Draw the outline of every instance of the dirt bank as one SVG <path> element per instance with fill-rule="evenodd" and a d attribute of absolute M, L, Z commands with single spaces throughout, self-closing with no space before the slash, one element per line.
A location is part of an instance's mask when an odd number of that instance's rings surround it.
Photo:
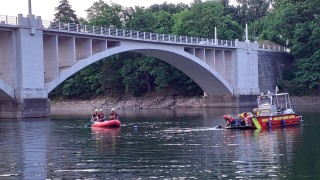
<path fill-rule="evenodd" d="M 202 96 L 194 97 L 172 96 L 153 96 L 151 97 L 123 97 L 115 98 L 105 97 L 101 97 L 89 100 L 51 100 L 51 110 L 55 111 L 71 109 L 76 110 L 74 109 L 92 110 L 96 108 L 111 109 L 111 108 L 120 109 L 154 109 L 177 108 L 197 108 L 202 107 L 203 101 Z M 293 106 L 307 106 L 320 105 L 320 96 L 304 96 L 302 97 L 291 97 L 291 102 Z"/>

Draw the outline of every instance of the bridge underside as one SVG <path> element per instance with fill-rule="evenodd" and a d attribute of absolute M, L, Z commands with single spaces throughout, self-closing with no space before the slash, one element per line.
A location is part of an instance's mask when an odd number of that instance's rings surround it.
<path fill-rule="evenodd" d="M 1 89 L 0 90 L 0 100 L 9 100 L 13 98 L 11 97 L 5 92 Z"/>
<path fill-rule="evenodd" d="M 189 59 L 193 56 L 188 57 L 180 55 L 176 53 L 166 51 L 156 50 L 143 50 L 134 50 L 134 52 L 145 54 L 159 59 L 164 61 L 179 69 L 196 82 L 208 96 L 227 95 L 232 95 L 233 91 L 232 87 L 217 73 L 212 72 L 212 70 L 206 69 L 206 63 L 201 64 L 198 62 Z"/>

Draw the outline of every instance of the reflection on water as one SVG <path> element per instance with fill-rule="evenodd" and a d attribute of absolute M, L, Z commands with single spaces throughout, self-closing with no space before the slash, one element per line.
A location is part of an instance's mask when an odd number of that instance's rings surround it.
<path fill-rule="evenodd" d="M 213 128 L 219 124 L 223 124 L 222 114 L 236 114 L 240 111 L 248 111 L 244 109 L 187 109 L 185 110 L 168 110 L 119 112 L 122 124 L 121 128 L 110 129 L 102 128 L 84 128 L 90 115 L 57 116 L 53 118 L 41 119 L 11 120 L 0 120 L 0 152 L 1 156 L 0 167 L 0 179 L 115 179 L 172 179 L 176 178 L 185 179 L 235 179 L 239 178 L 264 179 L 303 178 L 307 177 L 315 179 L 320 176 L 320 168 L 308 165 L 319 162 L 316 157 L 320 157 L 319 146 L 315 137 L 320 136 L 320 132 L 317 130 L 319 113 L 309 110 L 301 113 L 305 118 L 304 125 L 282 129 L 264 130 L 220 130 Z"/>
<path fill-rule="evenodd" d="M 100 153 L 107 152 L 112 152 L 116 150 L 116 144 L 120 134 L 121 128 L 107 128 L 93 127 L 91 128 L 93 137 L 93 141 L 95 141 L 96 147 L 96 148 Z"/>

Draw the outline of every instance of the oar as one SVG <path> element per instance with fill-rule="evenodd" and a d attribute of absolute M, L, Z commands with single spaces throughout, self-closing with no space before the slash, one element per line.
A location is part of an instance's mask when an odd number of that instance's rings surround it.
<path fill-rule="evenodd" d="M 91 127 L 92 124 L 94 124 L 94 121 L 91 121 L 87 124 L 83 126 L 86 128 Z"/>

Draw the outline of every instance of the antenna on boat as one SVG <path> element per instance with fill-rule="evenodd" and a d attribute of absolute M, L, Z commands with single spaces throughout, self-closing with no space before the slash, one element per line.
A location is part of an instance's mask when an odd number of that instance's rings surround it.
<path fill-rule="evenodd" d="M 279 103 L 277 95 L 279 91 L 278 87 L 276 86 L 275 90 L 276 104 L 278 107 Z"/>
<path fill-rule="evenodd" d="M 276 86 L 275 90 L 275 94 L 278 94 L 279 90 L 277 86 Z"/>

